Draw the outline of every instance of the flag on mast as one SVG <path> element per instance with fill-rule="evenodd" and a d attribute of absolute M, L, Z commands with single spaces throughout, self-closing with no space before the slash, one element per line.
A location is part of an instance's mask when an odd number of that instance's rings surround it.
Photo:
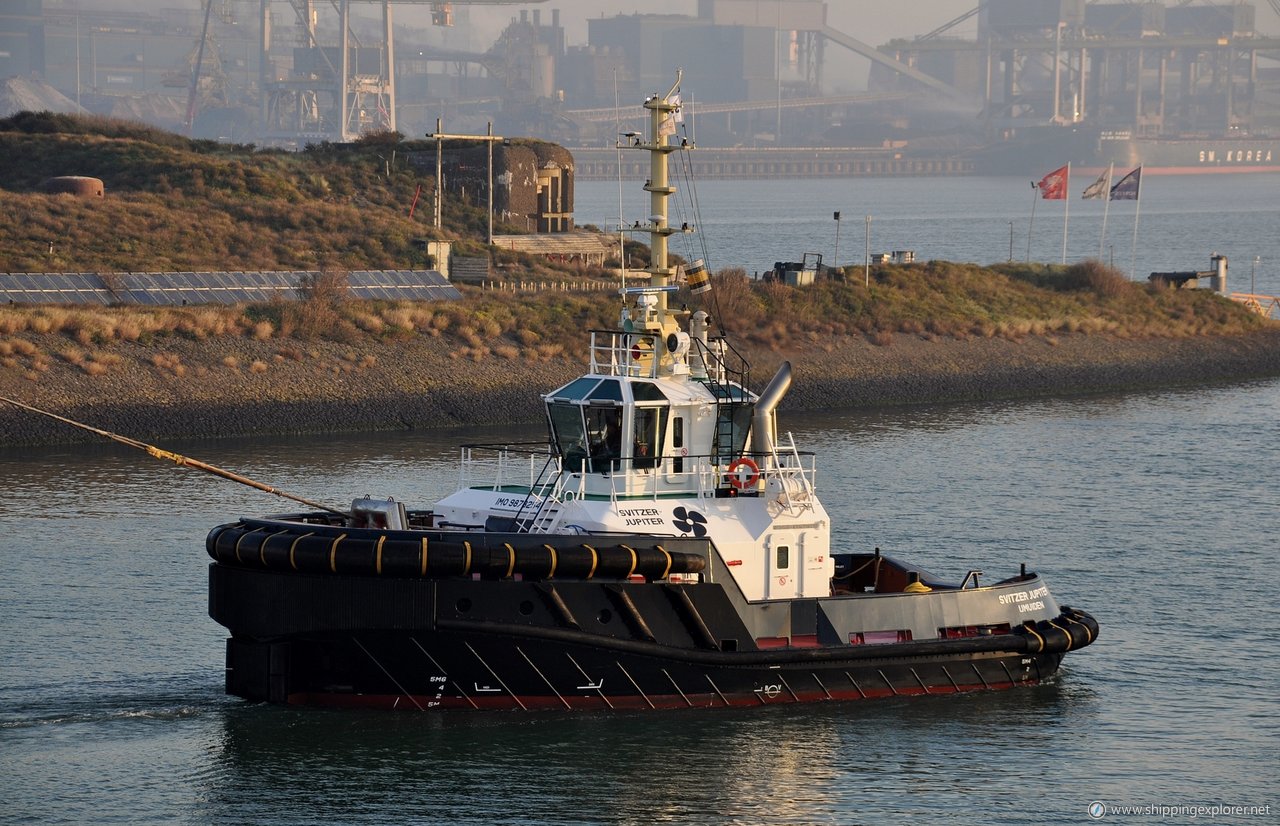
<path fill-rule="evenodd" d="M 1126 175 L 1110 189 L 1110 200 L 1140 200 L 1140 180 L 1142 167 L 1139 166 Z"/>
<path fill-rule="evenodd" d="M 1109 163 L 1106 172 L 1083 192 L 1083 199 L 1104 199 L 1104 212 L 1100 237 L 1098 259 L 1102 260 L 1106 237 L 1107 223 L 1110 200 L 1109 196 L 1114 169 L 1114 163 Z"/>
<path fill-rule="evenodd" d="M 1066 200 L 1069 181 L 1069 164 L 1053 171 L 1040 180 L 1038 184 L 1042 199 L 1051 200 Z"/>
<path fill-rule="evenodd" d="M 1138 236 L 1138 224 L 1141 204 L 1140 195 L 1140 183 L 1142 168 L 1141 164 L 1122 178 L 1110 191 L 1110 200 L 1132 200 L 1136 202 L 1135 206 L 1133 239 L 1131 250 L 1131 262 L 1130 279 L 1134 278 L 1136 274 L 1136 251 Z"/>
<path fill-rule="evenodd" d="M 1094 182 L 1085 189 L 1082 195 L 1082 199 L 1088 200 L 1093 199 L 1104 199 L 1110 188 L 1110 181 L 1112 173 L 1112 167 L 1110 164 L 1108 169 Z"/>

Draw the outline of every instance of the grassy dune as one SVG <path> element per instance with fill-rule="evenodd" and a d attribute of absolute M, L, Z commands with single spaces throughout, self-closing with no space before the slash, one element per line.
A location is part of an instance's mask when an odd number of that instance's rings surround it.
<path fill-rule="evenodd" d="M 410 163 L 410 153 L 434 151 L 434 143 L 402 141 L 394 132 L 349 145 L 319 144 L 294 152 L 190 140 L 174 134 L 121 121 L 65 115 L 22 113 L 0 121 L 0 154 L 23 162 L 0 165 L 0 214 L 24 216 L 22 221 L 0 221 L 0 271 L 50 272 L 73 271 L 253 270 L 342 268 L 415 268 L 428 263 L 416 239 L 447 238 L 476 253 L 488 218 L 483 204 L 449 200 L 440 231 L 432 226 L 433 171 Z M 62 174 L 102 178 L 107 197 L 96 202 L 39 192 L 41 181 Z M 421 194 L 412 219 L 408 211 L 420 186 Z M 497 231 L 519 231 L 499 224 Z"/>

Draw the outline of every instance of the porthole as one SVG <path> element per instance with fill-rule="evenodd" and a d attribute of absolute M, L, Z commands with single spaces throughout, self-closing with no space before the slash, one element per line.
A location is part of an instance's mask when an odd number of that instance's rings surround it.
<path fill-rule="evenodd" d="M 534 607 L 532 601 L 526 600 L 519 603 L 518 609 L 521 615 L 528 616 L 532 614 Z"/>
<path fill-rule="evenodd" d="M 472 607 L 472 602 L 469 598 L 463 597 L 458 600 L 456 604 L 456 610 L 460 613 L 466 613 L 470 611 Z"/>
<path fill-rule="evenodd" d="M 600 610 L 598 617 L 598 621 L 602 624 L 606 624 L 610 622 L 612 618 L 612 613 L 608 608 Z"/>

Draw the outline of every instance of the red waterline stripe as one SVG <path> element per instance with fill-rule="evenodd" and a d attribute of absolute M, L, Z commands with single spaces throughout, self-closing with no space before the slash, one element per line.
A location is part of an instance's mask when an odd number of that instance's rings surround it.
<path fill-rule="evenodd" d="M 754 692 L 725 695 L 724 701 L 715 693 L 647 695 L 610 695 L 608 704 L 600 695 L 565 696 L 563 701 L 557 696 L 520 695 L 518 704 L 511 695 L 472 695 L 471 700 L 460 697 L 442 697 L 438 700 L 432 695 L 415 695 L 412 700 L 404 695 L 370 694 L 295 693 L 288 696 L 288 704 L 341 708 L 393 710 L 414 710 L 414 701 L 424 709 L 453 710 L 519 710 L 522 705 L 531 710 L 564 710 L 565 701 L 576 710 L 643 710 L 653 707 L 658 709 L 707 708 L 723 707 L 726 700 L 734 707 L 873 699 L 895 696 L 916 696 L 963 693 L 991 690 L 1001 690 L 1038 684 L 1037 679 L 1017 682 L 991 682 L 989 689 L 979 684 L 931 685 L 927 692 L 920 684 L 899 686 L 896 694 L 887 686 L 881 688 L 870 686 L 862 690 L 828 688 L 829 697 L 820 690 L 801 690 L 795 699 L 784 690 L 771 697 Z"/>

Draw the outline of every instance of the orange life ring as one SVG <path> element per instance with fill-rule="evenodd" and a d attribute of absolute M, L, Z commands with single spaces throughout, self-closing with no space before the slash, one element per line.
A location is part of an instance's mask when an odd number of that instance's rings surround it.
<path fill-rule="evenodd" d="M 758 482 L 760 474 L 758 465 L 750 458 L 742 457 L 735 460 L 729 465 L 727 473 L 729 484 L 736 489 L 741 490 L 752 487 Z"/>

